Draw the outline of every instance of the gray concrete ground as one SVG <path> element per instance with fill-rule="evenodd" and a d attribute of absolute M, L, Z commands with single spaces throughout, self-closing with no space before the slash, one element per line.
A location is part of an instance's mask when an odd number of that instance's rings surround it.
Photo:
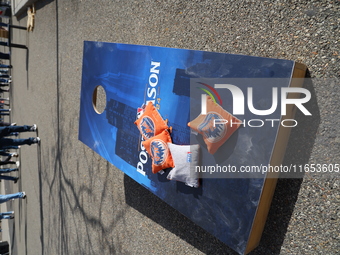
<path fill-rule="evenodd" d="M 40 145 L 24 146 L 20 150 L 21 169 L 19 173 L 21 180 L 16 184 L 1 182 L 1 191 L 7 193 L 23 190 L 28 194 L 27 200 L 17 200 L 6 203 L 6 207 L 15 211 L 15 220 L 5 223 L 2 239 L 10 241 L 13 254 L 225 254 L 235 254 L 222 243 L 195 225 L 101 158 L 78 140 L 79 101 L 82 65 L 82 48 L 84 40 L 104 41 L 206 50 L 294 60 L 308 65 L 310 78 L 335 78 L 340 76 L 339 23 L 340 4 L 338 0 L 328 1 L 245 1 L 139 1 L 41 0 L 36 3 L 36 15 L 34 32 L 15 30 L 12 41 L 28 45 L 29 50 L 12 49 L 13 81 L 11 90 L 12 120 L 20 124 L 39 124 L 38 134 L 42 141 Z M 261 243 L 252 254 L 339 254 L 340 246 L 339 178 L 280 179 L 279 181 Z M 308 106 L 313 111 L 313 118 L 299 117 L 303 124 L 293 132 L 286 158 L 285 163 L 340 163 L 339 83 L 318 84 L 311 82 L 306 86 L 312 91 L 312 99 Z M 25 26 L 27 18 L 24 14 L 13 19 L 13 23 Z"/>

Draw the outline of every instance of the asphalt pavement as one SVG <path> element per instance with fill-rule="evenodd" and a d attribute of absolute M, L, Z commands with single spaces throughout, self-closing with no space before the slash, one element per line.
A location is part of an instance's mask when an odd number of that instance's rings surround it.
<path fill-rule="evenodd" d="M 312 93 L 312 98 L 307 107 L 312 110 L 313 117 L 297 116 L 303 124 L 293 131 L 284 161 L 288 164 L 340 164 L 340 116 L 339 112 L 340 80 L 340 4 L 339 0 L 327 1 L 305 0 L 253 1 L 249 0 L 233 1 L 218 0 L 214 1 L 131 1 L 109 0 L 96 1 L 86 0 L 38 0 L 36 4 L 35 26 L 33 32 L 13 30 L 13 42 L 27 45 L 28 49 L 12 49 L 11 121 L 21 124 L 38 124 L 38 134 L 22 134 L 21 138 L 38 135 L 41 139 L 40 145 L 23 146 L 20 150 L 20 181 L 16 184 L 1 182 L 1 192 L 11 193 L 23 190 L 27 192 L 27 199 L 6 202 L 6 209 L 15 210 L 15 219 L 4 224 L 2 238 L 11 242 L 12 255 L 59 254 L 236 254 L 221 242 L 197 226 L 125 175 L 78 140 L 80 93 L 83 46 L 84 40 L 126 43 L 213 51 L 292 60 L 304 63 L 308 68 L 308 74 L 312 79 L 305 85 Z M 280 179 L 278 183 L 260 246 L 250 254 L 340 254 L 340 183 L 339 176 L 327 178 L 306 176 L 302 179 Z M 26 26 L 27 17 L 25 12 L 13 18 L 13 24 Z"/>

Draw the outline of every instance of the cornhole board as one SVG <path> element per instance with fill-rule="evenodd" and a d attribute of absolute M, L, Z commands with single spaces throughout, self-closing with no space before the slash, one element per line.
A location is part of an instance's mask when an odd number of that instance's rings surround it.
<path fill-rule="evenodd" d="M 192 132 L 187 124 L 202 111 L 198 105 L 204 90 L 196 88 L 197 84 L 208 83 L 212 86 L 220 81 L 224 83 L 229 79 L 246 94 L 249 81 L 254 82 L 253 106 L 270 108 L 272 97 L 272 88 L 301 87 L 303 79 L 292 79 L 296 77 L 304 78 L 306 67 L 293 61 L 199 51 L 136 45 L 84 41 L 80 110 L 79 140 L 147 189 L 240 254 L 247 254 L 258 245 L 262 234 L 277 180 L 277 173 L 242 176 L 234 175 L 211 178 L 207 174 L 202 180 L 199 188 L 188 187 L 184 183 L 167 180 L 167 169 L 163 175 L 151 173 L 151 160 L 141 143 L 141 135 L 134 124 L 137 114 L 137 108 L 147 101 L 153 101 L 159 112 L 172 128 L 171 138 L 174 144 L 200 144 L 202 164 L 218 165 L 266 165 L 279 166 L 282 162 L 290 131 L 290 127 L 283 127 L 278 121 L 255 128 L 245 125 L 238 129 L 224 145 L 213 155 L 208 153 L 202 137 Z M 288 105 L 286 115 L 282 117 L 279 103 L 277 109 L 268 116 L 255 116 L 246 108 L 243 116 L 236 116 L 240 119 L 293 119 L 295 105 Z M 233 112 L 233 100 L 229 90 L 216 89 L 223 100 L 223 108 L 229 112 Z M 101 114 L 96 110 L 97 90 L 99 84 L 105 92 L 105 109 Z M 273 84 L 272 79 L 278 79 Z"/>

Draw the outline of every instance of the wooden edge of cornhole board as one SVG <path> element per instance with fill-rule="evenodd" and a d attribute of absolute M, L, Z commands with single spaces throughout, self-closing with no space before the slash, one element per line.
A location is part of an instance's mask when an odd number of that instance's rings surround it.
<path fill-rule="evenodd" d="M 271 172 L 272 173 L 268 173 L 265 181 L 260 200 L 255 217 L 251 231 L 249 236 L 248 243 L 246 247 L 245 254 L 247 254 L 253 250 L 259 245 L 265 225 L 268 214 L 275 190 L 279 174 Z M 271 166 L 278 166 L 282 163 L 288 143 L 291 130 L 291 127 L 286 127 L 280 126 L 277 136 L 270 163 Z M 307 67 L 300 63 L 295 62 L 290 87 L 303 87 L 303 78 L 305 78 Z M 292 119 L 295 115 L 296 109 L 296 105 L 287 105 L 287 114 L 281 117 L 281 121 L 285 119 Z M 291 94 L 287 97 L 292 98 L 296 98 L 299 96 L 295 94 Z"/>

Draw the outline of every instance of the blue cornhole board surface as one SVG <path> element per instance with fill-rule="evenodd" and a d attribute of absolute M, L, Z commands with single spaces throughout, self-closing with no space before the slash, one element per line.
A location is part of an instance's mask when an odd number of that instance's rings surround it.
<path fill-rule="evenodd" d="M 224 165 L 234 164 L 252 165 L 269 164 L 278 129 L 277 122 L 273 127 L 253 128 L 239 128 L 232 137 L 232 153 L 227 153 L 229 144 L 223 145 L 215 156 L 208 154 L 201 138 L 191 133 L 187 123 L 200 113 L 200 107 L 190 110 L 190 79 L 197 78 L 206 79 L 217 78 L 287 78 L 275 87 L 288 87 L 294 67 L 293 61 L 179 49 L 86 41 L 84 45 L 80 111 L 79 139 L 93 150 L 167 203 L 242 255 L 245 251 L 255 216 L 258 207 L 265 178 L 204 179 L 199 189 L 191 188 L 179 182 L 167 180 L 165 175 L 151 173 L 151 158 L 143 166 L 143 174 L 137 170 L 137 165 L 140 161 L 141 143 L 140 133 L 134 124 L 137 109 L 147 100 L 154 100 L 163 118 L 169 120 L 169 125 L 173 127 L 172 138 L 174 144 L 189 144 L 200 143 L 202 150 L 202 157 L 207 163 Z M 99 114 L 95 111 L 92 102 L 93 92 L 98 85 L 102 86 L 106 93 L 106 107 L 103 113 Z M 150 87 L 151 62 L 161 63 L 158 68 L 156 94 L 146 90 Z M 232 113 L 232 101 L 227 91 L 221 91 L 224 109 Z M 271 115 L 262 118 L 281 119 L 280 107 Z M 271 103 L 271 88 L 264 86 L 260 93 L 268 93 L 269 103 Z M 255 118 L 246 110 L 244 119 Z M 247 84 L 240 84 L 240 88 L 246 93 Z M 151 82 L 156 82 L 155 77 Z"/>

